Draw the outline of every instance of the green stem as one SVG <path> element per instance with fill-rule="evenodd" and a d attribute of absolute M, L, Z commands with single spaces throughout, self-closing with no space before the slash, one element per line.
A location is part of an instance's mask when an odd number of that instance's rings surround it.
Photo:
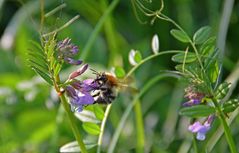
<path fill-rule="evenodd" d="M 146 62 L 158 56 L 166 54 L 179 53 L 184 53 L 184 51 L 174 50 L 169 50 L 167 51 L 162 51 L 156 54 L 151 55 L 145 58 L 139 63 L 132 68 L 127 74 L 125 77 L 126 78 L 130 76 L 136 69 Z"/>
<path fill-rule="evenodd" d="M 144 147 L 145 145 L 144 138 L 145 140 L 144 135 L 144 128 L 143 117 L 141 108 L 141 104 L 139 100 L 138 100 L 135 105 L 134 108 L 135 115 L 136 125 L 137 128 L 136 129 L 137 136 L 136 139 L 136 153 L 144 153 Z"/>
<path fill-rule="evenodd" d="M 72 130 L 77 141 L 79 145 L 80 149 L 82 153 L 87 153 L 87 151 L 85 145 L 82 140 L 81 135 L 77 128 L 77 124 L 76 126 L 75 121 L 74 115 L 71 110 L 69 105 L 64 94 L 63 93 L 60 97 L 60 99 L 63 105 L 67 115 L 69 119 Z"/>
<path fill-rule="evenodd" d="M 86 59 L 89 53 L 90 49 L 91 48 L 93 44 L 96 39 L 96 38 L 105 22 L 107 18 L 113 10 L 117 5 L 119 1 L 120 0 L 114 0 L 107 9 L 104 13 L 103 16 L 102 16 L 94 29 L 94 30 L 91 35 L 87 42 L 87 43 L 82 52 L 81 58 L 82 60 Z"/>
<path fill-rule="evenodd" d="M 178 76 L 174 74 L 162 74 L 158 76 L 157 76 L 152 79 L 143 87 L 138 95 L 133 99 L 132 103 L 129 104 L 124 113 L 114 134 L 110 144 L 107 152 L 109 153 L 113 153 L 117 142 L 121 132 L 129 115 L 132 110 L 134 106 L 144 93 L 147 91 L 157 82 L 163 78 L 168 77 L 173 77 L 177 78 Z"/>
<path fill-rule="evenodd" d="M 225 116 L 220 107 L 216 99 L 213 96 L 212 100 L 219 114 L 219 118 L 222 125 L 224 129 L 225 134 L 229 147 L 231 151 L 231 153 L 237 153 L 237 151 L 234 140 L 233 140 L 231 132 L 229 127 L 226 121 L 226 120 Z"/>
<path fill-rule="evenodd" d="M 193 144 L 194 152 L 196 153 L 200 152 L 198 150 L 197 142 L 195 136 L 193 136 Z"/>
<path fill-rule="evenodd" d="M 101 128 L 100 133 L 98 139 L 98 144 L 97 153 L 100 153 L 101 149 L 102 141 L 104 132 L 105 126 L 109 113 L 111 109 L 111 106 L 113 105 L 109 104 L 106 109 L 105 114 L 104 112 L 104 117 L 101 124 Z"/>
<path fill-rule="evenodd" d="M 181 26 L 180 26 L 173 20 L 167 16 L 163 14 L 159 14 L 161 15 L 157 15 L 158 18 L 172 23 L 174 25 L 188 37 L 190 41 L 189 42 L 193 48 L 196 55 L 199 63 L 202 69 L 203 71 L 204 69 L 204 68 L 201 60 L 197 49 L 194 43 L 188 35 L 183 29 Z"/>

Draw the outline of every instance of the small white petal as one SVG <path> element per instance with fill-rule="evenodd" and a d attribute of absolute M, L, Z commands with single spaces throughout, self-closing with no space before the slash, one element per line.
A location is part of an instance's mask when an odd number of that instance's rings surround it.
<path fill-rule="evenodd" d="M 158 53 L 159 49 L 159 39 L 157 34 L 155 34 L 152 39 L 152 45 L 151 43 L 152 47 L 152 51 L 156 54 Z"/>
<path fill-rule="evenodd" d="M 130 64 L 134 66 L 138 64 L 137 63 L 134 59 L 134 55 L 135 57 L 136 51 L 133 49 L 132 48 L 129 54 L 129 58 L 128 56 Z"/>

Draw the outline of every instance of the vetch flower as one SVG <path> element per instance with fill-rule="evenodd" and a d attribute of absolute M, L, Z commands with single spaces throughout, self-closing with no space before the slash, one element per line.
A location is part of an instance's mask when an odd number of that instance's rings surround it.
<path fill-rule="evenodd" d="M 186 107 L 200 104 L 202 102 L 198 99 L 190 99 L 190 100 L 182 104 L 182 105 Z"/>
<path fill-rule="evenodd" d="M 205 124 L 202 124 L 198 121 L 193 124 L 188 127 L 188 130 L 192 132 L 193 133 L 197 133 L 196 139 L 197 137 L 197 139 L 202 141 L 205 140 L 206 136 L 206 134 L 209 130 L 211 128 L 211 124 L 214 119 L 214 115 L 210 115 L 204 123 Z"/>
<path fill-rule="evenodd" d="M 84 64 L 84 65 L 80 67 L 80 68 L 73 72 L 69 75 L 69 79 L 73 79 L 82 74 L 87 70 L 88 66 L 88 64 Z"/>
<path fill-rule="evenodd" d="M 71 106 L 72 111 L 82 112 L 80 111 L 82 111 L 84 106 L 91 104 L 95 103 L 94 102 L 94 100 L 93 96 L 91 96 L 90 92 L 88 92 L 82 88 L 81 90 L 77 90 L 71 86 L 67 86 L 66 88 L 66 92 L 69 99 L 69 102 Z"/>
<path fill-rule="evenodd" d="M 68 63 L 74 65 L 79 65 L 83 62 L 80 60 L 74 60 L 73 58 L 79 51 L 78 47 L 72 43 L 71 44 L 71 39 L 67 38 L 62 41 L 58 42 L 57 47 L 57 56 L 59 60 L 63 60 Z"/>
<path fill-rule="evenodd" d="M 74 65 L 79 65 L 83 62 L 80 60 L 74 60 L 74 59 L 69 57 L 65 57 L 64 60 L 66 62 L 69 64 Z"/>
<path fill-rule="evenodd" d="M 184 103 L 183 102 L 183 106 L 187 106 L 186 107 L 200 104 L 202 100 L 205 96 L 206 95 L 202 93 L 197 91 L 196 90 L 194 87 L 190 86 L 189 87 L 185 89 L 185 95 L 184 97 L 188 99 L 188 101 Z"/>

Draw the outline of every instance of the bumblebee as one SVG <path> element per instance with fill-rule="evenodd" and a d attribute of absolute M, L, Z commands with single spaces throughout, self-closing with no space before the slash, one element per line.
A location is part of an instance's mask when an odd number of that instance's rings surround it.
<path fill-rule="evenodd" d="M 100 73 L 93 70 L 94 74 L 96 74 L 96 78 L 94 79 L 93 83 L 97 85 L 96 92 L 93 96 L 95 100 L 94 104 L 95 103 L 104 104 L 110 104 L 115 99 L 117 95 L 116 88 L 118 85 L 117 77 L 116 79 L 112 74 L 104 72 L 102 72 Z"/>
<path fill-rule="evenodd" d="M 97 87 L 94 94 L 93 95 L 95 102 L 93 103 L 104 104 L 109 104 L 113 102 L 117 96 L 119 91 L 122 91 L 122 89 L 126 89 L 129 90 L 130 93 L 137 93 L 138 91 L 136 88 L 130 87 L 128 85 L 131 80 L 127 79 L 125 80 L 121 80 L 117 78 L 112 74 L 107 72 L 98 72 L 92 69 L 91 69 L 96 76 L 96 77 L 93 82 Z M 127 83 L 127 84 L 125 83 L 126 81 Z"/>

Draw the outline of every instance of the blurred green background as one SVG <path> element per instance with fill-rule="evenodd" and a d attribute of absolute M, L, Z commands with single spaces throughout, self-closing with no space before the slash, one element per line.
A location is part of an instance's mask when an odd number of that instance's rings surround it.
<path fill-rule="evenodd" d="M 39 40 L 40 10 L 39 0 L 0 0 L 0 125 L 0 153 L 35 153 L 58 152 L 60 147 L 66 143 L 75 140 L 66 118 L 59 108 L 59 102 L 53 90 L 27 66 L 27 51 L 30 47 L 29 40 Z M 127 72 L 131 67 L 128 61 L 128 54 L 131 49 L 139 50 L 144 58 L 151 54 L 151 39 L 154 34 L 158 34 L 160 42 L 160 50 L 180 49 L 184 50 L 187 46 L 178 42 L 171 36 L 169 31 L 175 27 L 164 21 L 156 20 L 153 26 L 149 24 L 151 18 L 145 17 L 142 13 L 138 12 L 139 17 L 144 21 L 148 21 L 148 24 L 142 24 L 136 19 L 130 0 L 121 0 L 105 22 L 100 32 L 84 60 L 97 70 L 105 69 L 109 71 L 114 66 L 123 66 Z M 188 118 L 178 116 L 178 109 L 183 99 L 183 84 L 170 77 L 154 85 L 141 99 L 142 111 L 145 130 L 145 152 L 164 153 L 187 152 L 190 147 L 191 135 L 186 129 L 189 122 Z M 76 15 L 80 15 L 79 19 L 58 33 L 59 40 L 69 37 L 80 47 L 80 57 L 83 49 L 87 43 L 100 18 L 112 1 L 108 0 L 45 0 L 45 12 L 47 13 L 63 3 L 67 6 L 46 19 L 43 28 L 43 32 L 49 32 L 63 25 Z M 213 28 L 213 35 L 220 36 L 220 22 L 222 18 L 223 9 L 230 0 L 172 0 L 165 2 L 164 13 L 179 23 L 191 36 L 200 26 L 209 25 Z M 239 31 L 239 1 L 235 0 L 232 8 L 227 8 L 228 12 L 232 11 L 229 20 L 228 33 L 226 39 L 225 54 L 223 62 L 222 80 L 226 78 L 236 67 L 239 55 L 238 47 Z M 159 74 L 161 70 L 173 70 L 175 65 L 171 61 L 171 56 L 166 55 L 150 61 L 139 68 L 134 75 L 136 84 L 139 89 L 152 77 Z M 108 145 L 122 115 L 131 98 L 123 93 L 113 103 L 103 140 L 103 153 L 107 150 Z M 114 151 L 120 153 L 135 152 L 136 131 L 135 115 L 132 111 Z M 223 137 L 216 145 L 212 152 L 222 153 L 229 152 Z M 231 125 L 236 142 L 239 142 L 239 131 L 238 124 L 238 119 Z M 154 10 L 160 8 L 160 0 L 154 0 L 149 4 L 142 0 L 144 4 Z M 67 65 L 64 69 L 66 74 L 72 70 Z M 234 96 L 238 96 L 238 87 L 234 91 Z M 85 133 L 84 137 L 94 139 Z M 205 141 L 198 144 L 203 146 Z M 81 122 L 78 122 L 80 128 Z"/>

